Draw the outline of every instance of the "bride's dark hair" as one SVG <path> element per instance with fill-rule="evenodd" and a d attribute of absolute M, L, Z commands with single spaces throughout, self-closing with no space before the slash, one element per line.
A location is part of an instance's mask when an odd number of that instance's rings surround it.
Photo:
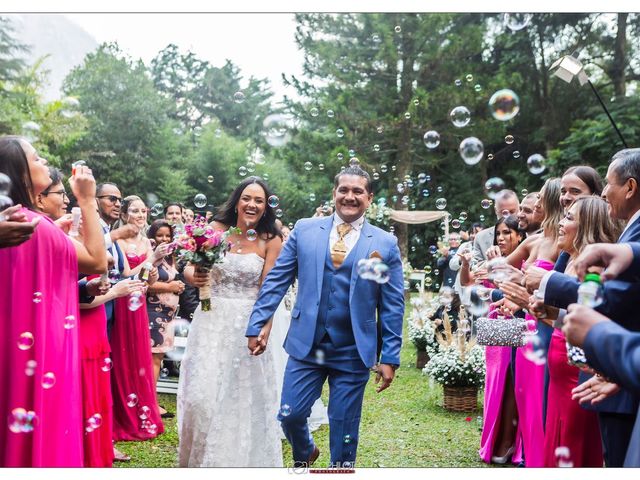
<path fill-rule="evenodd" d="M 236 208 L 243 191 L 251 184 L 257 184 L 263 189 L 265 196 L 265 210 L 255 229 L 258 234 L 262 234 L 266 233 L 268 240 L 277 236 L 282 237 L 281 232 L 276 223 L 275 209 L 268 205 L 268 198 L 272 195 L 266 183 L 260 177 L 252 176 L 241 182 L 231 194 L 227 201 L 219 208 L 213 220 L 228 226 L 236 226 L 238 217 Z"/>

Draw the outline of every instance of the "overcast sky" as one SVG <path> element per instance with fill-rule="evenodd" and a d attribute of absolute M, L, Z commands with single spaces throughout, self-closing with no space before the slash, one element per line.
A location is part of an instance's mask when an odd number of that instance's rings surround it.
<path fill-rule="evenodd" d="M 293 14 L 278 14 L 274 13 L 258 14 L 247 13 L 185 14 L 66 14 L 65 16 L 83 28 L 100 43 L 107 41 L 117 41 L 122 48 L 134 58 L 142 58 L 146 65 L 162 49 L 170 43 L 176 44 L 183 51 L 191 50 L 199 57 L 207 60 L 215 66 L 222 66 L 227 58 L 239 66 L 245 77 L 268 78 L 277 97 L 281 98 L 285 93 L 291 97 L 297 96 L 292 88 L 285 88 L 281 80 L 281 73 L 301 75 L 303 58 L 294 41 L 295 23 Z"/>

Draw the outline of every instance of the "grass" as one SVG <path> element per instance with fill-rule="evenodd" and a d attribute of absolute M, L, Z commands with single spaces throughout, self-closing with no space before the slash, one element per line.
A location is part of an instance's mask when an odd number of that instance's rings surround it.
<path fill-rule="evenodd" d="M 373 375 L 366 389 L 361 422 L 357 466 L 362 467 L 487 467 L 480 461 L 477 453 L 480 441 L 482 407 L 480 394 L 477 412 L 453 413 L 442 409 L 442 386 L 432 383 L 415 367 L 416 355 L 414 346 L 407 340 L 405 323 L 405 340 L 401 354 L 401 366 L 391 387 L 380 394 L 376 394 Z M 165 433 L 153 440 L 144 442 L 119 442 L 117 448 L 132 456 L 131 462 L 113 464 L 118 467 L 177 467 L 177 452 L 178 442 L 176 418 L 164 420 Z M 316 466 L 329 465 L 329 429 L 327 424 L 312 434 L 321 452 Z M 174 395 L 159 393 L 160 403 L 170 411 L 175 413 L 176 399 Z M 283 453 L 285 466 L 292 466 L 291 450 L 287 442 L 283 440 Z M 323 399 L 326 405 L 328 398 L 328 389 L 325 384 Z"/>

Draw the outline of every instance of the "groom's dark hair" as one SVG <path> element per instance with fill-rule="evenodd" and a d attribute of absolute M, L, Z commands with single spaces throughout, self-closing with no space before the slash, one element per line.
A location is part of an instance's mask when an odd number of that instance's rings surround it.
<path fill-rule="evenodd" d="M 334 178 L 334 187 L 337 188 L 339 184 L 339 180 L 341 176 L 346 175 L 351 175 L 360 176 L 366 179 L 366 189 L 368 193 L 373 193 L 371 179 L 370 175 L 364 170 L 358 166 L 348 166 L 339 172 Z"/>

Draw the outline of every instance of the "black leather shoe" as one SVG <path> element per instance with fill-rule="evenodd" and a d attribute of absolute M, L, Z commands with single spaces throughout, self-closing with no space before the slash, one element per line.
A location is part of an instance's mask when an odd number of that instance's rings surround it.
<path fill-rule="evenodd" d="M 320 452 L 317 446 L 314 445 L 314 450 L 307 461 L 294 461 L 294 468 L 307 468 L 314 464 L 314 463 L 317 459 L 319 456 Z"/>

